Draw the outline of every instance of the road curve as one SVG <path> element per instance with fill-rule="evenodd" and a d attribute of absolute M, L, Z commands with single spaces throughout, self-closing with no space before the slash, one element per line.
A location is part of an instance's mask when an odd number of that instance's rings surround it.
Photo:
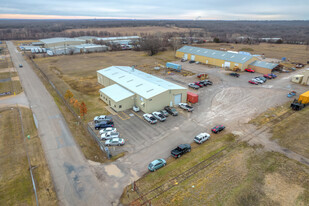
<path fill-rule="evenodd" d="M 59 201 L 59 205 L 110 205 L 112 201 L 108 197 L 101 184 L 96 177 L 94 172 L 81 152 L 79 147 L 74 140 L 72 135 L 63 117 L 53 99 L 41 81 L 29 65 L 24 59 L 21 53 L 18 52 L 12 42 L 7 42 L 8 48 L 12 58 L 14 65 L 17 69 L 20 77 L 21 82 L 31 107 L 38 121 L 38 131 L 49 167 Z M 19 63 L 23 65 L 23 68 L 18 68 Z"/>

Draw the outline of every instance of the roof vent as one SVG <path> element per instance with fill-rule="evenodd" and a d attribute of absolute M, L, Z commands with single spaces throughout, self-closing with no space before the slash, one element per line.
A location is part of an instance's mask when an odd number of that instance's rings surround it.
<path fill-rule="evenodd" d="M 125 77 L 125 75 L 124 75 L 120 77 L 119 78 L 119 79 Z"/>
<path fill-rule="evenodd" d="M 142 85 L 144 84 L 140 84 L 135 87 L 143 86 Z"/>
<path fill-rule="evenodd" d="M 127 83 L 133 81 L 133 79 L 129 80 L 128 79 Z"/>
<path fill-rule="evenodd" d="M 153 89 L 151 89 L 146 92 L 154 91 L 153 90 Z"/>

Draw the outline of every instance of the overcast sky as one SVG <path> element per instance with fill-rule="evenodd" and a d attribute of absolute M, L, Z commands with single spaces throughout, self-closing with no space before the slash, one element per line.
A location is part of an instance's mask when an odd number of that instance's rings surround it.
<path fill-rule="evenodd" d="M 224 20 L 309 20 L 309 0 L 219 0 L 0 0 L 1 4 L 0 9 L 0 18 L 91 18 L 149 19 L 201 19 Z"/>

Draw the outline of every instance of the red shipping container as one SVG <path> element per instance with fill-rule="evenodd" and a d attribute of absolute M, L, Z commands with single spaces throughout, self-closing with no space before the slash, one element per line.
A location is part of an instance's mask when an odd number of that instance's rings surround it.
<path fill-rule="evenodd" d="M 194 93 L 190 92 L 187 92 L 187 101 L 191 103 L 197 103 L 198 101 L 198 95 Z"/>

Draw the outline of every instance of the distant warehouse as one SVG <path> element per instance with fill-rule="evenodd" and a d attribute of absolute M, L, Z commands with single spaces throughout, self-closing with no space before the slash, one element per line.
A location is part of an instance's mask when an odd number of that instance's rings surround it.
<path fill-rule="evenodd" d="M 117 112 L 132 108 L 134 105 L 139 107 L 143 112 L 148 113 L 162 109 L 166 106 L 173 106 L 186 101 L 187 97 L 187 89 L 178 85 L 130 67 L 124 66 L 113 66 L 97 71 L 98 82 L 106 87 L 100 90 L 100 98 L 107 104 Z"/>
<path fill-rule="evenodd" d="M 257 72 L 259 73 L 266 74 L 272 73 L 273 71 L 279 67 L 279 64 L 272 63 L 261 61 L 256 61 L 252 62 L 249 66 Z"/>
<path fill-rule="evenodd" d="M 39 42 L 43 45 L 43 47 L 47 48 L 60 47 L 65 47 L 73 45 L 78 45 L 85 44 L 86 42 L 86 40 L 77 38 L 68 38 L 59 37 L 55 38 L 41 39 L 40 40 Z"/>
<path fill-rule="evenodd" d="M 237 53 L 234 53 L 223 51 L 214 50 L 196 47 L 188 46 L 184 46 L 176 51 L 176 57 L 181 58 L 197 61 L 201 62 L 202 63 L 216 66 L 224 68 L 234 69 L 234 67 L 238 67 L 241 71 L 243 71 L 253 62 L 258 60 L 258 58 L 254 56 Z"/>

